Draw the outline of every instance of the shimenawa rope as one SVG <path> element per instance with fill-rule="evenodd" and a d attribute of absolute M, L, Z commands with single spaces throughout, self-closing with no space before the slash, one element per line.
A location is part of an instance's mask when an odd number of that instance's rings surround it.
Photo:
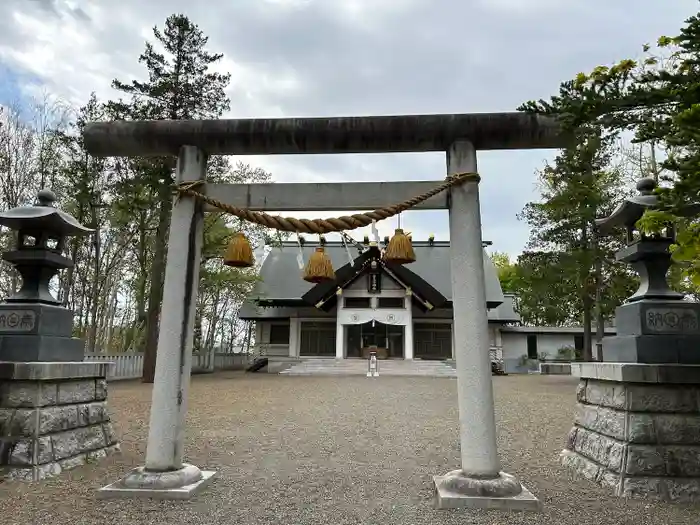
<path fill-rule="evenodd" d="M 352 230 L 368 226 L 374 221 L 379 221 L 389 218 L 409 209 L 450 188 L 462 184 L 468 180 L 479 181 L 479 174 L 471 172 L 465 172 L 448 176 L 446 181 L 427 192 L 400 203 L 363 213 L 326 219 L 299 219 L 290 217 L 274 216 L 266 213 L 235 207 L 198 192 L 193 189 L 201 185 L 204 181 L 185 182 L 175 186 L 175 190 L 178 195 L 188 195 L 241 219 L 270 228 L 282 231 L 312 234 L 323 234 L 327 233 Z"/>

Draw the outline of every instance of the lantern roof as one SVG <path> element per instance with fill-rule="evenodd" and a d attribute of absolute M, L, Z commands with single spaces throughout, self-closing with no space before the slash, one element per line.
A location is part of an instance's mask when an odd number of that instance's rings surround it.
<path fill-rule="evenodd" d="M 622 227 L 632 228 L 635 224 L 642 216 L 647 209 L 653 209 L 658 205 L 659 201 L 658 197 L 655 193 L 657 185 L 655 180 L 647 177 L 639 180 L 637 184 L 637 189 L 641 194 L 630 197 L 621 202 L 615 210 L 607 217 L 595 221 L 597 227 L 599 232 L 604 235 L 609 235 L 615 230 Z"/>
<path fill-rule="evenodd" d="M 0 213 L 0 224 L 16 231 L 23 230 L 39 231 L 64 236 L 75 236 L 84 235 L 95 231 L 80 224 L 75 218 L 53 206 L 56 199 L 55 194 L 49 190 L 38 191 L 36 204 L 32 206 L 20 206 Z"/>

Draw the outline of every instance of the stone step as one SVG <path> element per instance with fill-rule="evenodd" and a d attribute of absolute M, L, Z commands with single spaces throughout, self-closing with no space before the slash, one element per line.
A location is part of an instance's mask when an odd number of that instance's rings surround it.
<path fill-rule="evenodd" d="M 301 364 L 293 366 L 304 366 L 310 368 L 326 368 L 330 367 L 335 368 L 348 368 L 352 369 L 361 368 L 366 368 L 369 366 L 367 364 L 355 365 L 347 365 L 325 364 Z M 418 365 L 414 366 L 409 365 L 395 366 L 388 366 L 380 364 L 378 366 L 382 368 L 389 369 L 438 369 L 447 368 L 454 369 L 448 365 L 434 366 L 422 366 Z"/>
<path fill-rule="evenodd" d="M 292 376 L 338 376 L 342 377 L 347 376 L 363 376 L 367 375 L 367 372 L 327 372 L 296 372 L 292 374 L 281 374 L 279 375 Z M 416 373 L 396 374 L 386 374 L 380 373 L 378 377 L 445 377 L 451 379 L 456 379 L 458 374 L 420 374 Z"/>
<path fill-rule="evenodd" d="M 380 362 L 379 365 L 386 368 L 427 368 L 453 368 L 449 365 L 443 364 L 421 364 L 417 363 L 413 364 L 389 364 Z M 339 366 L 356 368 L 357 367 L 365 367 L 369 365 L 366 362 L 362 363 L 317 363 L 319 362 L 309 363 L 302 362 L 295 365 L 296 366 L 300 365 L 307 366 L 332 366 L 336 367 Z"/>
<path fill-rule="evenodd" d="M 306 359 L 281 372 L 279 374 L 300 376 L 321 375 L 337 376 L 344 375 L 366 375 L 368 368 L 368 362 L 364 360 L 310 359 Z M 379 362 L 379 374 L 387 376 L 411 376 L 456 378 L 456 372 L 454 367 L 443 361 L 420 361 L 387 360 Z"/>
<path fill-rule="evenodd" d="M 379 368 L 399 370 L 412 369 L 422 369 L 426 370 L 443 369 L 449 369 L 453 370 L 455 369 L 446 365 L 434 367 L 416 366 L 384 366 L 380 364 L 378 366 Z M 300 364 L 298 365 L 294 365 L 292 366 L 311 368 L 340 368 L 353 369 L 368 368 L 368 364 L 363 364 L 358 366 L 344 365 L 336 365 L 332 364 L 326 365 L 306 365 Z"/>
<path fill-rule="evenodd" d="M 281 371 L 280 374 L 291 375 L 303 373 L 306 374 L 322 374 L 326 373 L 345 374 L 363 374 L 367 373 L 367 370 L 294 370 L 290 371 Z M 384 371 L 380 370 L 379 373 L 385 375 L 435 375 L 456 376 L 456 372 L 432 371 Z"/>
<path fill-rule="evenodd" d="M 444 363 L 421 363 L 391 362 L 384 362 L 380 361 L 379 366 L 398 368 L 403 367 L 410 367 L 437 368 L 448 367 L 453 368 L 449 365 Z M 316 366 L 346 366 L 350 367 L 367 366 L 367 362 L 349 362 L 345 361 L 337 362 L 332 361 L 330 362 L 320 362 L 316 361 L 312 362 L 303 361 L 295 365 Z"/>
<path fill-rule="evenodd" d="M 350 370 L 368 370 L 367 366 L 358 367 L 338 366 L 298 366 L 294 366 L 295 369 L 319 370 L 323 369 Z M 422 368 L 424 367 L 383 367 L 379 366 L 379 370 L 395 370 L 399 371 L 412 370 L 424 370 L 428 371 L 441 370 L 455 371 L 455 369 L 448 367 Z"/>

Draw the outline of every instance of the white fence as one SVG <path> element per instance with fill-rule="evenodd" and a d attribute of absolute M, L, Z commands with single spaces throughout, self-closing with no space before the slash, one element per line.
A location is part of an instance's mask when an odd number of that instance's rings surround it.
<path fill-rule="evenodd" d="M 105 355 L 103 354 L 85 354 L 84 361 L 93 361 L 112 362 L 108 376 L 109 381 L 141 378 L 142 374 L 144 357 L 142 353 L 126 353 L 124 354 Z M 233 369 L 240 369 L 245 367 L 252 361 L 252 357 L 242 353 L 238 354 L 217 353 L 213 355 L 213 364 L 212 361 L 212 353 L 198 355 L 193 355 L 192 366 L 193 371 L 207 371 Z"/>
<path fill-rule="evenodd" d="M 118 380 L 139 378 L 142 376 L 143 362 L 144 357 L 142 353 L 130 353 L 128 354 L 105 355 L 103 354 L 85 354 L 84 361 L 91 361 L 112 362 L 113 364 L 109 369 L 108 376 L 108 380 Z"/>

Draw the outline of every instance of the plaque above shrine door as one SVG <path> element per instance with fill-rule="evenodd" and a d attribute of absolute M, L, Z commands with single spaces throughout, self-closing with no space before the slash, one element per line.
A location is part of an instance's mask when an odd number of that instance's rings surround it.
<path fill-rule="evenodd" d="M 382 271 L 380 266 L 376 260 L 373 260 L 370 264 L 370 268 L 368 274 L 368 293 L 377 294 L 381 294 L 381 277 Z"/>

